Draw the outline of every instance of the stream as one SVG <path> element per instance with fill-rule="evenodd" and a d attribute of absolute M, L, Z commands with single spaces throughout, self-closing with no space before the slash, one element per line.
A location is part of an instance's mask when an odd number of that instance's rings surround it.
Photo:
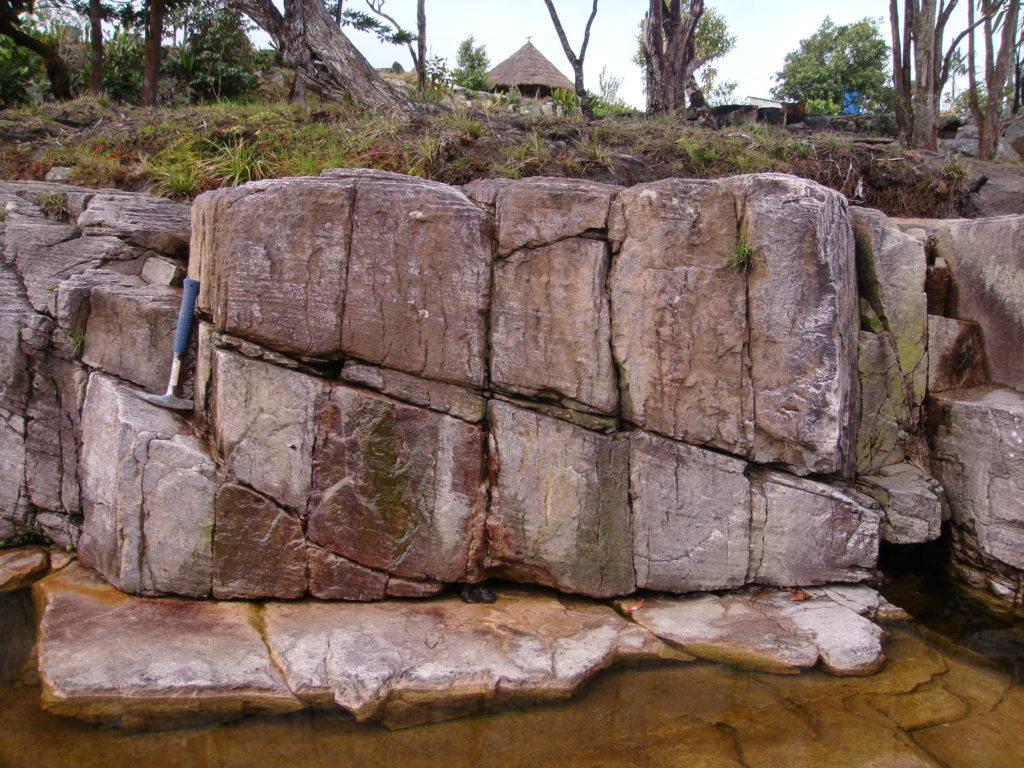
<path fill-rule="evenodd" d="M 40 708 L 38 686 L 0 686 L 0 768 L 118 768 L 194 768 L 351 766 L 361 768 L 529 766 L 731 768 L 1011 768 L 1024 765 L 1024 689 L 1019 682 L 1024 651 L 1022 623 L 976 611 L 941 579 L 895 573 L 882 592 L 915 615 L 915 621 L 888 623 L 885 668 L 874 676 L 838 678 L 815 670 L 792 676 L 753 673 L 711 663 L 642 666 L 601 673 L 570 702 L 495 712 L 392 732 L 378 725 L 361 725 L 343 714 L 307 711 L 288 716 L 254 717 L 228 724 L 158 732 L 127 732 L 51 715 Z M 0 622 L 0 632 L 10 635 L 13 622 Z"/>

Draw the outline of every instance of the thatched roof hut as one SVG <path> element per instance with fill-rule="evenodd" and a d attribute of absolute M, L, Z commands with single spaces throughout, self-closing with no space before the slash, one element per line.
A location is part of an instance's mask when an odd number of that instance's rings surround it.
<path fill-rule="evenodd" d="M 516 86 L 524 96 L 535 98 L 547 97 L 557 88 L 574 90 L 574 84 L 560 71 L 529 41 L 507 59 L 496 66 L 488 73 L 487 77 L 492 89 L 503 91 Z"/>

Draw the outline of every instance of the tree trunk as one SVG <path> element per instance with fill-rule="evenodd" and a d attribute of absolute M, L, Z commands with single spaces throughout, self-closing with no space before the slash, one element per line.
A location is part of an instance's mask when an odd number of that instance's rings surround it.
<path fill-rule="evenodd" d="M 349 101 L 366 109 L 379 110 L 394 108 L 409 110 L 412 106 L 408 99 L 390 87 L 343 34 L 320 0 L 285 0 L 283 16 L 271 0 L 229 0 L 229 5 L 245 14 L 271 36 L 281 55 L 282 64 L 294 70 L 306 88 L 326 100 Z"/>
<path fill-rule="evenodd" d="M 914 42 L 914 66 L 915 72 L 912 107 L 913 117 L 913 146 L 935 151 L 937 144 L 937 115 L 933 107 L 936 84 L 936 37 L 936 0 L 922 0 L 915 13 L 911 29 Z"/>
<path fill-rule="evenodd" d="M 157 91 L 159 76 L 165 0 L 149 0 L 149 9 L 145 40 L 145 55 L 143 71 L 142 104 L 146 106 L 155 106 L 157 102 Z"/>
<path fill-rule="evenodd" d="M 900 24 L 898 0 L 890 0 L 890 21 L 893 44 L 892 51 L 894 95 L 894 109 L 898 134 L 903 145 L 908 147 L 913 146 L 914 127 L 912 104 L 911 55 L 912 49 L 911 32 L 914 8 L 911 0 L 905 0 L 904 24 Z"/>
<path fill-rule="evenodd" d="M 986 16 L 984 25 L 985 37 L 985 81 L 986 97 L 984 105 L 979 105 L 976 79 L 972 79 L 971 107 L 978 126 L 978 158 L 984 160 L 993 160 L 997 152 L 1001 126 L 1001 108 L 1008 74 L 1011 53 L 1015 47 L 1015 43 L 1020 6 L 1020 0 L 1003 0 L 1000 42 L 998 51 L 994 50 L 996 30 L 993 24 L 993 19 L 999 9 L 999 0 L 981 0 L 982 11 Z M 970 48 L 972 69 L 974 65 L 973 39 Z"/>
<path fill-rule="evenodd" d="M 642 47 L 647 75 L 647 100 L 649 113 L 685 112 L 687 108 L 687 86 L 696 70 L 703 63 L 695 60 L 695 34 L 697 25 L 704 11 L 704 0 L 650 0 L 648 12 L 644 20 L 642 38 Z"/>
<path fill-rule="evenodd" d="M 584 116 L 589 119 L 593 118 L 593 109 L 584 85 L 583 65 L 589 41 L 592 25 L 598 9 L 598 0 L 593 0 L 592 11 L 586 26 L 583 42 L 578 57 L 574 52 L 568 40 L 553 4 L 552 0 L 543 0 L 548 9 L 563 49 L 574 71 L 574 89 L 579 100 L 581 110 Z"/>
<path fill-rule="evenodd" d="M 890 0 L 890 20 L 893 43 L 892 56 L 896 120 L 901 140 L 908 146 L 935 150 L 937 143 L 937 128 L 941 93 L 949 77 L 957 47 L 974 26 L 973 17 L 967 29 L 959 33 L 945 50 L 943 40 L 946 27 L 960 0 L 905 0 L 902 24 L 899 17 L 897 0 Z M 969 9 L 973 12 L 974 0 L 968 0 Z M 914 79 L 911 81 L 911 60 L 913 60 Z"/>
<path fill-rule="evenodd" d="M 90 50 L 91 54 L 90 61 L 90 91 L 94 94 L 99 94 L 103 92 L 104 59 L 104 53 L 102 31 L 102 10 L 100 0 L 89 0 L 88 14 L 90 27 Z"/>
<path fill-rule="evenodd" d="M 54 97 L 58 100 L 68 100 L 72 99 L 70 80 L 67 67 L 56 46 L 51 46 L 27 34 L 12 22 L 13 15 L 0 14 L 0 33 L 8 37 L 17 45 L 27 49 L 43 58 L 44 64 Z"/>
<path fill-rule="evenodd" d="M 418 54 L 415 61 L 417 74 L 417 87 L 419 92 L 422 93 L 426 90 L 426 69 L 427 49 L 425 0 L 418 0 L 417 7 L 417 50 Z"/>

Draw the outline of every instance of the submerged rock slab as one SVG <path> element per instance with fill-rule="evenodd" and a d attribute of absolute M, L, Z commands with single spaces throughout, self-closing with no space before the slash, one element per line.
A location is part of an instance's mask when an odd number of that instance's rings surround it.
<path fill-rule="evenodd" d="M 387 727 L 398 728 L 454 717 L 490 707 L 566 698 L 594 673 L 624 659 L 679 657 L 646 630 L 623 619 L 606 606 L 583 600 L 512 589 L 500 591 L 498 601 L 492 605 L 466 604 L 454 596 L 416 604 L 325 605 L 313 603 L 271 604 L 266 607 L 267 640 L 293 691 L 306 703 L 320 707 L 333 703 L 352 713 L 359 721 L 382 720 Z"/>
<path fill-rule="evenodd" d="M 896 610 L 866 586 L 832 585 L 807 592 L 751 589 L 722 596 L 703 594 L 680 598 L 649 597 L 617 612 L 605 603 L 534 588 L 500 587 L 494 604 L 467 604 L 452 595 L 416 602 L 397 600 L 362 603 L 304 601 L 257 603 L 154 599 L 124 595 L 76 563 L 34 586 L 40 624 L 39 663 L 44 706 L 52 712 L 121 726 L 159 728 L 257 713 L 291 712 L 304 707 L 341 708 L 361 722 L 377 720 L 390 728 L 401 728 L 496 708 L 568 698 L 596 673 L 618 663 L 645 660 L 691 661 L 696 657 L 768 672 L 792 673 L 818 664 L 833 674 L 852 675 L 873 672 L 883 663 L 882 631 L 867 618 L 900 618 Z M 363 578 L 364 599 L 399 593 L 399 589 Z"/>
<path fill-rule="evenodd" d="M 819 590 L 814 595 L 749 589 L 720 596 L 706 594 L 677 598 L 662 597 L 649 599 L 631 614 L 635 620 L 658 636 L 697 657 L 773 673 L 795 673 L 820 663 L 827 672 L 839 675 L 872 674 L 885 662 L 882 644 L 884 633 L 877 625 L 862 616 L 850 600 L 834 601 L 827 591 Z"/>
<path fill-rule="evenodd" d="M 39 547 L 29 546 L 0 552 L 0 593 L 17 590 L 26 587 L 47 573 L 49 569 L 49 559 L 45 551 Z"/>
<path fill-rule="evenodd" d="M 124 595 L 84 568 L 74 565 L 35 585 L 40 617 L 39 665 L 44 707 L 54 713 L 125 727 L 165 728 L 192 722 L 227 719 L 254 713 L 272 714 L 295 711 L 302 708 L 274 666 L 253 621 L 253 606 L 243 603 L 138 598 Z"/>

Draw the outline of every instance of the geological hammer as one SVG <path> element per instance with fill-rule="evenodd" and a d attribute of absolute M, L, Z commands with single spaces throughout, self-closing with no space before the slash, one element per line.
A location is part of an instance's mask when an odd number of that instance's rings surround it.
<path fill-rule="evenodd" d="M 183 284 L 183 291 L 173 344 L 173 359 L 166 391 L 163 395 L 159 395 L 141 392 L 135 392 L 139 397 L 153 404 L 175 410 L 192 410 L 194 401 L 180 398 L 176 394 L 179 382 L 183 358 L 188 348 L 195 308 L 200 282 L 186 278 Z"/>

